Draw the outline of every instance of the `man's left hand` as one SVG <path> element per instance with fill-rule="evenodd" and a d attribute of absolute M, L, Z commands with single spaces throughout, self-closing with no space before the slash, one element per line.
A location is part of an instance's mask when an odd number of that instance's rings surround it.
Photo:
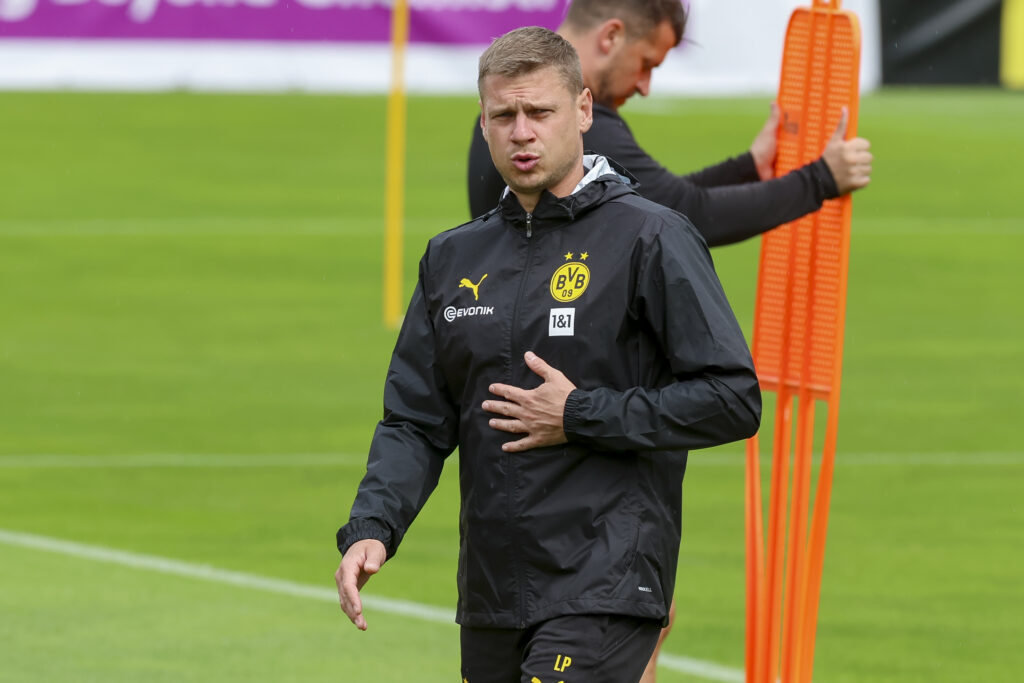
<path fill-rule="evenodd" d="M 544 380 L 543 384 L 535 389 L 528 390 L 504 384 L 491 384 L 488 390 L 505 400 L 488 400 L 483 402 L 482 409 L 504 417 L 489 419 L 489 425 L 499 431 L 527 435 L 518 440 L 504 443 L 502 449 L 506 452 L 517 452 L 539 447 L 561 444 L 567 442 L 563 426 L 563 413 L 567 397 L 576 387 L 563 373 L 552 367 L 532 352 L 527 352 L 524 356 L 527 366 Z"/>
<path fill-rule="evenodd" d="M 777 151 L 777 133 L 780 115 L 780 109 L 774 101 L 770 106 L 770 114 L 764 125 L 751 144 L 750 151 L 760 179 L 764 181 L 774 177 L 774 167 Z"/>

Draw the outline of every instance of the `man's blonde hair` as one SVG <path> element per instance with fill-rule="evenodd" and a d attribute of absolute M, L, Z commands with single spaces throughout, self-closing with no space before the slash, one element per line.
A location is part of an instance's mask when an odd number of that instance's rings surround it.
<path fill-rule="evenodd" d="M 494 40 L 479 58 L 478 89 L 481 93 L 484 79 L 492 74 L 510 78 L 525 75 L 544 67 L 551 67 L 556 69 L 570 93 L 575 96 L 583 91 L 583 80 L 579 57 L 572 45 L 557 33 L 541 27 L 531 26 L 513 30 Z"/>

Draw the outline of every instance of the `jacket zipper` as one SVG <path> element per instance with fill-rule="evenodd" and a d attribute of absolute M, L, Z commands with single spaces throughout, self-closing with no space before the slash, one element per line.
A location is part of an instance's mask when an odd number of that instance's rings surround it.
<path fill-rule="evenodd" d="M 513 311 L 511 355 L 510 362 L 510 384 L 514 384 L 514 378 L 512 374 L 512 367 L 519 344 L 518 326 L 519 322 L 519 314 L 532 260 L 533 249 L 532 234 L 532 213 L 526 213 L 526 234 L 528 247 L 525 265 Z M 505 455 L 506 461 L 507 483 L 506 498 L 509 523 L 516 526 L 513 502 L 515 483 L 513 464 L 513 459 L 511 455 Z M 525 591 L 522 562 L 516 553 L 512 558 L 515 563 L 519 601 L 519 628 L 525 628 L 526 624 L 525 615 Z M 516 536 L 520 535 L 517 528 Z"/>

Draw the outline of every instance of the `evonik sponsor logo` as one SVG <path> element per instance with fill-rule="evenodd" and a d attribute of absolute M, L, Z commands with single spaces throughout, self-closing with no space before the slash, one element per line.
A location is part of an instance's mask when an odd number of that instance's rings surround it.
<path fill-rule="evenodd" d="M 494 306 L 477 306 L 461 308 L 457 308 L 453 306 L 449 306 L 444 309 L 443 314 L 446 321 L 452 322 L 460 318 L 484 315 L 493 315 L 494 311 Z"/>

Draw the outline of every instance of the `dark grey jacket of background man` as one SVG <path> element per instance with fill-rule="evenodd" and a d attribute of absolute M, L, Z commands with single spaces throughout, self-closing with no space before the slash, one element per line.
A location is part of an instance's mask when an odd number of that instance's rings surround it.
<path fill-rule="evenodd" d="M 682 484 L 688 449 L 708 447 L 748 437 L 756 431 L 760 416 L 760 393 L 747 345 L 717 279 L 705 242 L 680 214 L 639 197 L 601 158 L 588 158 L 587 184 L 565 199 L 545 192 L 531 216 L 511 194 L 486 216 L 432 238 L 421 261 L 419 279 L 392 358 L 384 391 L 384 416 L 376 429 L 349 523 L 339 530 L 336 541 L 343 554 L 356 539 L 373 538 L 383 541 L 390 559 L 437 482 L 446 457 L 459 446 L 461 499 L 457 621 L 466 626 L 522 628 L 556 616 L 575 614 L 619 614 L 665 620 L 674 587 L 681 528 Z M 531 349 L 579 387 L 568 396 L 563 417 L 568 444 L 507 454 L 500 445 L 517 437 L 491 428 L 481 405 L 494 381 L 533 389 L 542 382 L 522 361 Z"/>
<path fill-rule="evenodd" d="M 825 161 L 821 158 L 779 178 L 761 181 L 749 152 L 687 175 L 674 174 L 659 163 L 640 147 L 625 121 L 613 109 L 594 103 L 592 127 L 584 135 L 584 148 L 615 160 L 640 182 L 637 190 L 642 196 L 684 214 L 697 228 L 711 247 L 739 242 L 819 209 L 824 200 L 838 197 L 838 189 Z M 483 138 L 477 117 L 469 153 L 467 179 L 471 216 L 477 216 L 493 209 L 506 185 L 492 163 L 487 145 Z"/>

